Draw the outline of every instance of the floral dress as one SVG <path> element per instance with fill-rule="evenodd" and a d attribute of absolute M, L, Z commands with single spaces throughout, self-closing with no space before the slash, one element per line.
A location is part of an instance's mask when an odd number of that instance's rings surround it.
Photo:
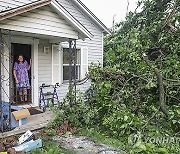
<path fill-rule="evenodd" d="M 28 65 L 27 61 L 22 62 L 24 63 L 19 63 L 15 62 L 14 64 L 14 68 L 12 69 L 16 70 L 16 74 L 18 82 L 17 84 L 16 82 L 16 87 L 18 91 L 22 91 L 25 87 L 25 89 L 29 89 L 30 87 L 29 79 L 28 74 Z"/>

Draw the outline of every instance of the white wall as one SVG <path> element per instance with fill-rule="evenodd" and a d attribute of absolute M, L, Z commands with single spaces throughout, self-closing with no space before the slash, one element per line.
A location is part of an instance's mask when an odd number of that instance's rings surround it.
<path fill-rule="evenodd" d="M 42 85 L 43 83 L 48 84 L 52 84 L 52 51 L 49 52 L 51 53 L 45 53 L 43 50 L 44 46 L 49 47 L 51 48 L 52 44 L 49 43 L 48 40 L 40 40 L 39 44 L 38 61 L 38 86 Z M 62 84 L 61 85 L 59 89 L 58 87 L 58 93 L 60 100 L 64 100 L 63 99 L 66 95 L 68 91 L 68 87 L 69 85 L 68 83 L 64 83 Z M 90 84 L 90 81 L 88 81 L 84 84 L 80 85 L 77 86 L 77 90 L 85 91 L 89 88 Z M 50 91 L 53 89 L 49 88 L 46 88 L 45 91 Z M 63 67 L 62 65 L 59 67 Z M 60 72 L 61 74 L 63 73 L 61 72 Z"/>
<path fill-rule="evenodd" d="M 32 10 L 28 12 L 6 19 L 2 21 L 0 21 L 0 28 L 5 29 L 7 29 L 17 31 L 43 35 L 59 37 L 72 38 L 78 39 L 78 32 L 74 30 L 74 28 L 68 24 L 67 23 L 64 19 L 51 8 L 49 6 L 45 6 L 40 8 Z"/>
<path fill-rule="evenodd" d="M 38 59 L 39 63 L 38 68 L 39 86 L 43 84 L 44 83 L 48 84 L 52 84 L 52 52 L 48 53 L 43 52 L 44 45 L 46 47 L 50 47 L 51 50 L 51 44 L 48 43 L 48 40 L 40 40 L 39 46 Z"/>
<path fill-rule="evenodd" d="M 103 61 L 103 44 L 102 37 L 103 39 L 102 30 L 87 16 L 78 8 L 77 8 L 75 4 L 73 4 L 71 0 L 57 0 L 60 4 L 64 6 L 69 12 L 83 24 L 94 36 L 92 40 L 86 39 L 83 41 L 81 40 L 77 41 L 77 46 L 88 47 L 88 52 L 89 56 L 88 57 L 89 63 L 93 62 L 96 63 L 100 62 L 101 64 Z"/>

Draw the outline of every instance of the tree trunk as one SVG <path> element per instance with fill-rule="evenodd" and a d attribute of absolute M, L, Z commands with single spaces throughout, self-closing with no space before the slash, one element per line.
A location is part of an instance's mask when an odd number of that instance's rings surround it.
<path fill-rule="evenodd" d="M 168 111 L 166 107 L 165 98 L 165 94 L 163 80 L 162 76 L 157 68 L 154 68 L 152 66 L 152 64 L 145 53 L 144 52 L 143 57 L 144 61 L 146 62 L 148 66 L 154 69 L 154 71 L 156 75 L 159 88 L 159 97 L 160 107 L 163 113 L 168 117 Z"/>

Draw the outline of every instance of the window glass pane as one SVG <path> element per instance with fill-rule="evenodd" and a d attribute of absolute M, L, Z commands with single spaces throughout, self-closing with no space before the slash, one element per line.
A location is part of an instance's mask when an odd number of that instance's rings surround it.
<path fill-rule="evenodd" d="M 69 80 L 69 66 L 63 66 L 63 80 Z"/>
<path fill-rule="evenodd" d="M 69 49 L 68 48 L 64 48 L 63 51 L 63 64 L 69 64 Z M 77 64 L 80 64 L 80 49 L 78 49 L 76 50 L 77 58 L 76 57 Z M 75 61 L 71 62 L 74 63 L 74 62 Z"/>
<path fill-rule="evenodd" d="M 69 64 L 69 49 L 65 48 L 63 50 L 63 64 Z"/>
<path fill-rule="evenodd" d="M 69 80 L 69 66 L 63 66 L 63 80 Z M 76 66 L 76 79 L 79 79 L 80 75 L 80 66 Z M 74 69 L 73 70 L 74 72 Z M 74 77 L 73 78 L 74 80 Z"/>
<path fill-rule="evenodd" d="M 75 63 L 80 64 L 80 49 L 78 49 L 76 50 L 77 54 L 77 62 Z"/>

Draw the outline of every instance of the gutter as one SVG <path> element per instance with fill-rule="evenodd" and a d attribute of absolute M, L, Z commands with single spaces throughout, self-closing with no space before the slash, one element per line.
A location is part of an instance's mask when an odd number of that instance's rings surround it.
<path fill-rule="evenodd" d="M 71 24 L 83 33 L 83 35 L 87 36 L 90 40 L 91 39 L 95 36 L 89 32 L 82 24 L 67 11 L 62 5 L 55 0 L 52 0 L 51 3 L 51 4 L 53 7 L 55 9 L 63 15 L 67 21 L 71 23 Z"/>
<path fill-rule="evenodd" d="M 94 15 L 80 0 L 72 0 L 73 2 L 77 4 L 80 8 L 90 16 L 90 18 L 92 18 L 96 23 L 97 24 L 105 31 L 102 31 L 108 33 L 106 34 L 111 34 L 110 30 Z"/>
<path fill-rule="evenodd" d="M 0 15 L 0 21 L 1 21 L 8 18 L 24 13 L 29 11 L 33 9 L 34 9 L 47 5 L 51 3 L 51 0 L 41 0 L 39 1 L 40 0 L 33 2 L 29 4 L 24 5 L 16 8 L 11 9 L 7 11 L 1 12 Z"/>

